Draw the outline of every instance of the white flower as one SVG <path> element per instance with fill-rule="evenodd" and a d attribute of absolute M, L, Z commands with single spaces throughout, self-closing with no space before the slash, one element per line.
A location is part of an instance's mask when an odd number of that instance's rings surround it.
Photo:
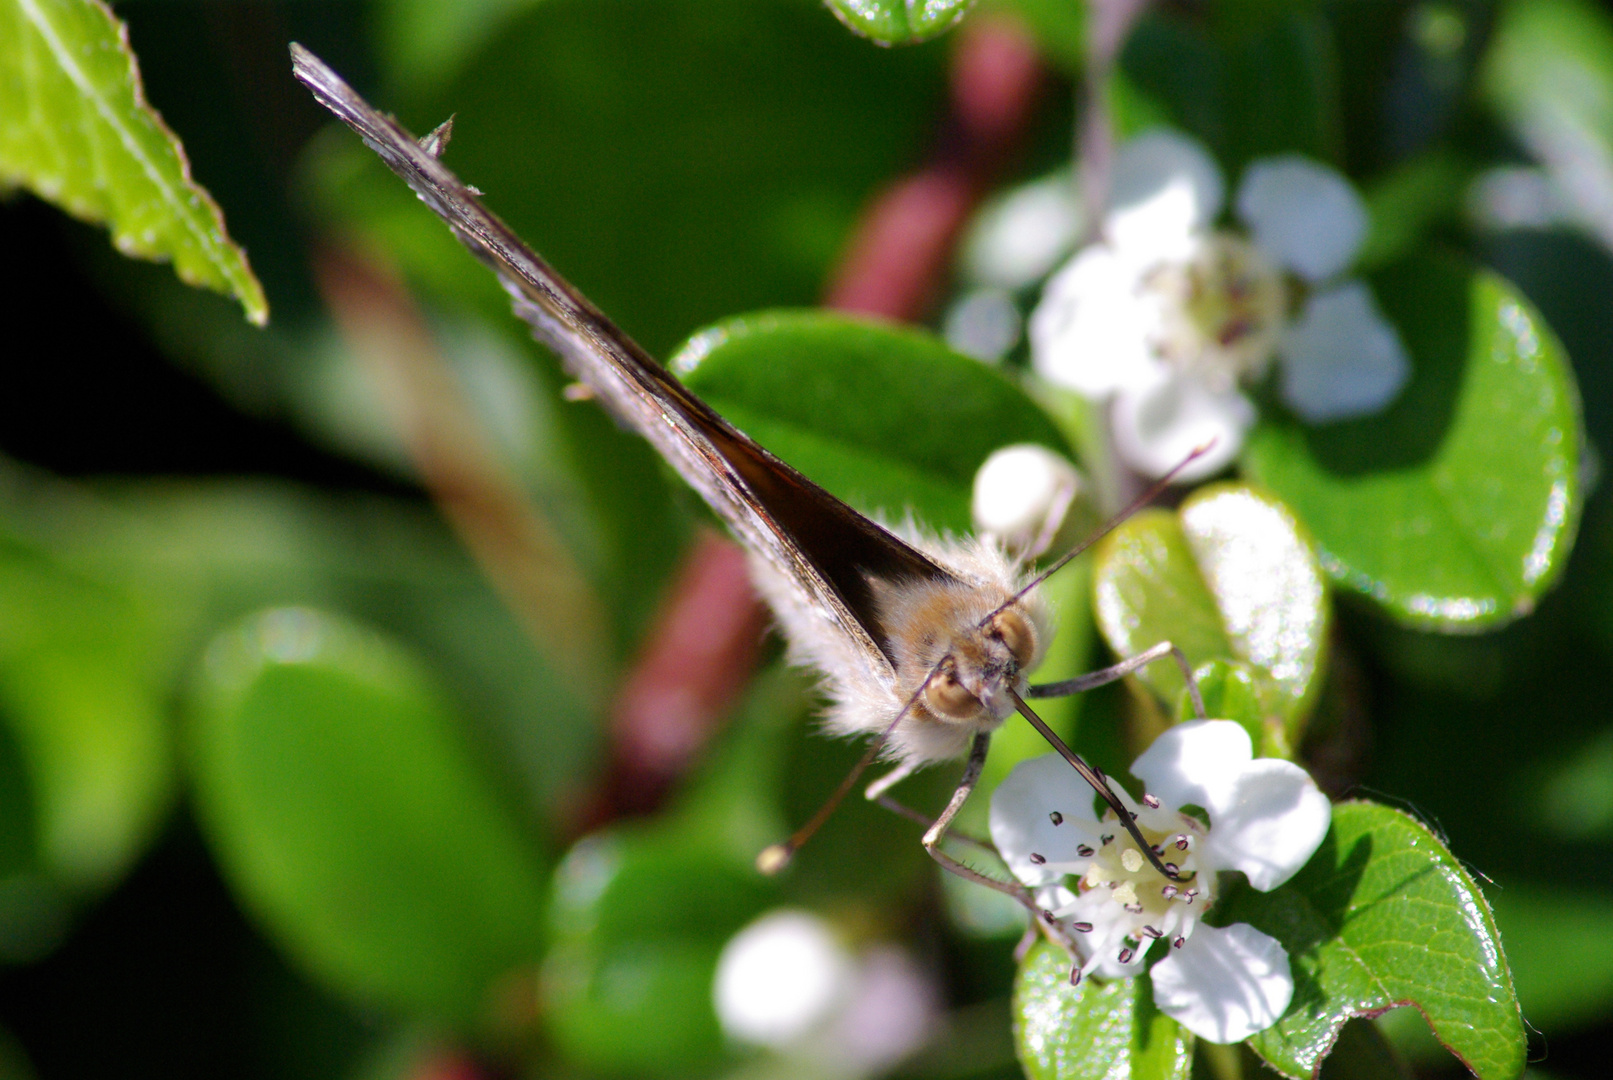
<path fill-rule="evenodd" d="M 1360 248 L 1369 223 L 1365 206 L 1346 180 L 1332 169 L 1295 155 L 1258 160 L 1247 167 L 1233 204 L 1247 235 L 1212 227 L 1225 199 L 1220 171 L 1196 141 L 1162 129 L 1134 139 L 1118 152 L 1103 240 L 1084 248 L 1049 281 L 1028 326 L 1033 362 L 1041 376 L 1095 399 L 1111 399 L 1115 445 L 1128 464 L 1149 475 L 1162 475 L 1212 438 L 1215 446 L 1181 475 L 1182 480 L 1201 479 L 1225 467 L 1238 453 L 1256 410 L 1239 386 L 1263 376 L 1275 355 L 1280 361 L 1279 391 L 1288 406 L 1309 423 L 1320 423 L 1378 412 L 1398 394 L 1410 374 L 1405 349 L 1362 282 L 1340 278 Z"/>
<path fill-rule="evenodd" d="M 1249 735 L 1235 722 L 1215 720 L 1184 723 L 1167 730 L 1131 768 L 1149 789 L 1140 805 L 1117 787 L 1145 838 L 1184 881 L 1175 883 L 1155 870 L 1109 810 L 1101 821 L 1093 812 L 1093 792 L 1061 757 L 1052 754 L 1020 763 L 994 793 L 991 805 L 991 836 L 1010 869 L 1067 930 L 1085 958 L 1079 972 L 1115 979 L 1140 973 L 1154 941 L 1167 942 L 1166 955 L 1151 968 L 1157 1007 L 1200 1037 L 1216 1043 L 1238 1042 L 1276 1022 L 1292 999 L 1293 981 L 1286 953 L 1276 940 L 1246 924 L 1215 928 L 1200 921 L 1216 900 L 1219 872 L 1240 870 L 1256 890 L 1268 891 L 1282 884 L 1308 861 L 1329 829 L 1331 804 L 1301 767 L 1287 761 L 1253 758 Z M 1205 811 L 1206 823 L 1185 807 Z"/>
<path fill-rule="evenodd" d="M 934 985 L 903 950 L 879 945 L 857 955 L 844 946 L 824 919 L 804 910 L 776 909 L 751 922 L 726 943 L 719 958 L 713 988 L 713 1003 L 722 1029 L 730 1038 L 814 1062 L 814 1075 L 853 1079 L 881 1073 L 922 1045 L 934 1033 L 939 1005 Z"/>

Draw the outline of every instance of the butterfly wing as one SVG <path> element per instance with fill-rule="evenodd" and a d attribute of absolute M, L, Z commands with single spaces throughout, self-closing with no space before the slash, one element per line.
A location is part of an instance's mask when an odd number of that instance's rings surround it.
<path fill-rule="evenodd" d="M 678 382 L 478 201 L 477 194 L 436 159 L 443 140 L 430 135 L 424 146 L 391 118 L 374 109 L 312 53 L 294 43 L 291 47 L 294 72 L 320 102 L 355 131 L 450 227 L 463 244 L 493 269 L 514 299 L 515 311 L 620 420 L 643 435 L 719 515 L 742 542 L 796 588 L 810 609 L 825 619 L 877 670 L 892 671 L 891 634 L 882 624 L 872 582 L 955 577 L 930 558 L 848 506 L 738 431 Z"/>

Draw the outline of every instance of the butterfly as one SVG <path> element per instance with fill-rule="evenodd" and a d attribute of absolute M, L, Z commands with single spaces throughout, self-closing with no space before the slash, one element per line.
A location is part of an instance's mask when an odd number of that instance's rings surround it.
<path fill-rule="evenodd" d="M 420 140 L 372 107 L 312 53 L 292 43 L 293 71 L 321 103 L 356 132 L 498 277 L 513 299 L 515 311 L 617 420 L 641 434 L 724 521 L 748 552 L 753 580 L 779 620 L 793 661 L 821 672 L 830 701 L 825 721 L 834 733 L 876 735 L 867 755 L 811 823 L 758 858 L 764 872 L 779 870 L 877 755 L 893 759 L 898 767 L 868 790 L 871 799 L 923 764 L 967 756 L 964 777 L 945 811 L 926 831 L 924 845 L 947 869 L 1029 901 L 1017 886 L 983 876 L 940 850 L 941 836 L 979 778 L 992 732 L 1014 711 L 1024 715 L 1101 795 L 1161 872 L 1175 877 L 1150 849 L 1106 779 L 1060 741 L 1024 699 L 1076 692 L 1123 676 L 1169 653 L 1193 682 L 1184 657 L 1167 642 L 1105 670 L 1057 685 L 1031 688 L 1027 676 L 1041 658 L 1053 628 L 1037 585 L 1071 556 L 1032 576 L 993 543 L 977 539 L 939 539 L 912 527 L 887 528 L 850 507 L 741 433 L 679 382 L 513 233 L 439 159 L 450 129 L 446 125 Z"/>

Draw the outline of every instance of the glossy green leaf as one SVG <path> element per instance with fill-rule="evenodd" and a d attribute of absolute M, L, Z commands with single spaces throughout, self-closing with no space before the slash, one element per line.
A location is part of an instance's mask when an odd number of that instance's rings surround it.
<path fill-rule="evenodd" d="M 1293 751 L 1280 717 L 1281 692 L 1266 673 L 1245 662 L 1218 659 L 1197 668 L 1194 673 L 1208 718 L 1232 720 L 1244 727 L 1258 756 L 1291 758 Z M 1184 691 L 1178 696 L 1176 716 L 1179 722 L 1196 718 L 1190 696 Z"/>
<path fill-rule="evenodd" d="M 1216 908 L 1216 923 L 1247 922 L 1282 941 L 1293 967 L 1296 993 L 1288 1011 L 1275 1026 L 1251 1038 L 1250 1045 L 1270 1066 L 1291 1077 L 1311 1077 L 1349 1017 L 1377 1015 L 1391 1008 L 1413 1005 L 1426 1017 L 1435 1035 L 1482 1080 L 1510 1080 L 1524 1069 L 1525 1035 L 1511 976 L 1490 909 L 1470 875 L 1429 829 L 1400 811 L 1372 803 L 1348 802 L 1336 805 L 1330 834 L 1305 868 L 1281 888 L 1265 894 L 1244 887 Z"/>
<path fill-rule="evenodd" d="M 233 886 L 276 939 L 324 982 L 350 997 L 467 1026 L 484 1023 L 504 981 L 537 961 L 546 893 L 540 856 L 467 748 L 450 709 L 418 663 L 381 636 L 308 608 L 282 608 L 263 613 L 217 639 L 208 650 L 195 696 L 192 756 L 197 801 L 208 837 Z"/>
<path fill-rule="evenodd" d="M 1150 981 L 1145 977 L 1102 982 L 1090 978 L 1073 987 L 1069 983 L 1070 960 L 1060 949 L 1040 940 L 1023 961 L 1015 983 L 1013 1009 L 1015 1042 L 1021 1064 L 1030 1080 L 1185 1080 L 1191 1071 L 1193 1037 L 1153 1005 Z"/>
<path fill-rule="evenodd" d="M 1472 273 L 1446 260 L 1420 259 L 1395 265 L 1373 278 L 1378 301 L 1405 341 L 1415 369 L 1412 380 L 1395 404 L 1378 416 L 1314 428 L 1268 415 L 1254 432 L 1243 455 L 1244 470 L 1287 500 L 1315 536 L 1325 570 L 1339 586 L 1372 598 L 1398 620 L 1425 629 L 1473 632 L 1528 613 L 1560 572 L 1572 545 L 1580 509 L 1579 462 L 1582 436 L 1576 387 L 1560 345 L 1536 312 L 1508 283 L 1487 272 Z"/>
<path fill-rule="evenodd" d="M 858 34 L 884 45 L 917 43 L 939 35 L 960 21 L 975 0 L 824 0 L 828 7 L 841 22 Z"/>
<path fill-rule="evenodd" d="M 127 256 L 171 261 L 181 280 L 236 297 L 253 323 L 267 322 L 268 304 L 242 250 L 226 235 L 222 213 L 205 190 L 194 182 L 180 142 L 146 101 L 138 69 L 123 26 L 100 0 L 3 0 L 0 4 L 0 187 L 23 186 L 85 221 L 108 224 L 116 247 Z"/>
<path fill-rule="evenodd" d="M 1314 700 L 1330 616 L 1330 604 L 1321 571 L 1307 536 L 1289 509 L 1271 495 L 1243 485 L 1221 484 L 1201 489 L 1185 501 L 1177 514 L 1154 510 L 1134 516 L 1098 545 L 1095 566 L 1095 604 L 1099 625 L 1111 647 L 1122 656 L 1133 655 L 1168 639 L 1178 646 L 1194 666 L 1214 660 L 1240 660 L 1257 667 L 1273 691 L 1270 706 L 1292 734 Z M 1179 668 L 1167 658 L 1148 665 L 1142 679 L 1173 704 L 1184 686 Z"/>
<path fill-rule="evenodd" d="M 1054 424 L 1020 389 L 997 371 L 951 351 L 939 339 L 923 331 L 821 311 L 786 311 L 740 316 L 699 332 L 675 354 L 668 367 L 731 422 L 824 487 L 857 507 L 898 521 L 909 511 L 930 528 L 965 532 L 971 528 L 969 504 L 974 474 L 991 451 L 1009 443 L 1032 442 L 1070 453 Z"/>

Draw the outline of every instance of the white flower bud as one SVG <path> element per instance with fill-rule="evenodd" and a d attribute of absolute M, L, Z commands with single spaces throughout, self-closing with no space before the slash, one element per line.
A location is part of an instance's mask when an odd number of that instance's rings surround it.
<path fill-rule="evenodd" d="M 1074 464 L 1053 451 L 1037 444 L 1017 444 L 994 451 L 977 471 L 973 485 L 972 514 L 977 532 L 997 538 L 1011 550 L 1032 558 L 1048 549 L 1084 484 Z"/>

